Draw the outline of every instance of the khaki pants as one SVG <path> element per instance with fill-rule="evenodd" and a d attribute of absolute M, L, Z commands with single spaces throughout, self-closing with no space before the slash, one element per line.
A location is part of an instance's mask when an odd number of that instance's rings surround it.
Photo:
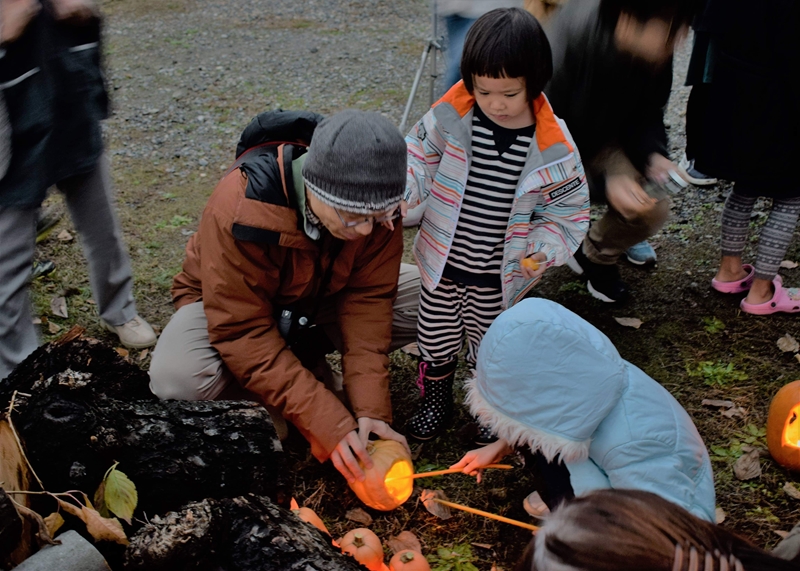
<path fill-rule="evenodd" d="M 158 398 L 179 400 L 256 399 L 242 388 L 224 364 L 219 354 L 209 341 L 208 325 L 202 302 L 197 302 L 182 307 L 175 313 L 163 331 L 155 348 L 150 369 L 150 389 Z M 417 266 L 409 264 L 402 264 L 398 285 L 398 293 L 394 308 L 391 351 L 416 341 L 420 281 Z M 323 306 L 316 321 L 317 326 L 322 328 L 334 347 L 341 348 L 341 336 L 335 321 L 335 313 L 332 307 Z M 330 388 L 338 393 L 341 388 L 334 378 Z"/>

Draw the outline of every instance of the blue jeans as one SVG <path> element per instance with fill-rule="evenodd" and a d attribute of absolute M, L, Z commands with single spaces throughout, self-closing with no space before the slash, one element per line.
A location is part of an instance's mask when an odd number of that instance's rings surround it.
<path fill-rule="evenodd" d="M 447 69 L 445 75 L 445 90 L 447 90 L 461 79 L 460 64 L 464 41 L 467 33 L 469 29 L 475 21 L 475 19 L 462 17 L 456 14 L 445 16 L 448 39 L 446 54 L 447 64 Z"/>

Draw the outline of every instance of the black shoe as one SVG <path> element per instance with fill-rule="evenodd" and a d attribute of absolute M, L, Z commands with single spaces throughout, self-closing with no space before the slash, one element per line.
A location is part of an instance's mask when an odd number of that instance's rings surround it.
<path fill-rule="evenodd" d="M 54 272 L 56 268 L 54 263 L 48 259 L 43 261 L 37 261 L 33 263 L 33 267 L 31 276 L 30 280 L 32 281 L 41 278 L 50 274 Z"/>
<path fill-rule="evenodd" d="M 480 422 L 476 421 L 478 431 L 474 441 L 475 444 L 479 446 L 485 446 L 493 443 L 497 441 L 498 439 L 493 433 L 491 429 L 481 424 Z"/>
<path fill-rule="evenodd" d="M 570 267 L 575 271 L 574 265 L 579 266 L 587 280 L 587 288 L 593 297 L 607 303 L 617 303 L 626 300 L 629 295 L 628 286 L 621 280 L 618 268 L 616 264 L 607 265 L 595 263 L 589 260 L 583 252 L 580 246 L 575 254 Z"/>
<path fill-rule="evenodd" d="M 454 404 L 453 399 L 453 383 L 457 361 L 437 367 L 428 366 L 425 362 L 420 362 L 420 377 L 416 384 L 421 388 L 422 399 L 417 410 L 409 420 L 406 426 L 406 434 L 419 441 L 431 440 L 440 434 L 452 420 Z"/>

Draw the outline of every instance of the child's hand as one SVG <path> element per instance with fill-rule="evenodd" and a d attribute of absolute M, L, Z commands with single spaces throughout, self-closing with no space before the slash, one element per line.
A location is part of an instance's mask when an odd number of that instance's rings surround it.
<path fill-rule="evenodd" d="M 461 469 L 462 473 L 473 476 L 477 476 L 477 482 L 480 483 L 482 478 L 482 469 L 486 466 L 494 463 L 501 459 L 511 452 L 511 448 L 506 440 L 501 439 L 489 445 L 467 452 L 461 460 L 449 468 Z"/>
<path fill-rule="evenodd" d="M 611 175 L 606 178 L 606 197 L 609 203 L 623 218 L 630 220 L 646 214 L 653 209 L 658 200 L 648 195 L 637 181 L 626 175 Z"/>
<path fill-rule="evenodd" d="M 95 4 L 94 0 L 52 0 L 52 5 L 56 19 L 70 21 L 76 23 L 81 23 L 99 16 L 99 12 Z"/>
<path fill-rule="evenodd" d="M 658 153 L 652 153 L 649 157 L 645 173 L 648 179 L 652 180 L 660 184 L 666 183 L 669 179 L 670 173 L 679 171 L 678 167 L 671 161 L 669 159 Z"/>
<path fill-rule="evenodd" d="M 547 268 L 546 263 L 546 255 L 540 251 L 528 257 L 523 257 L 520 261 L 520 266 L 523 276 L 528 280 L 536 278 L 543 274 Z"/>

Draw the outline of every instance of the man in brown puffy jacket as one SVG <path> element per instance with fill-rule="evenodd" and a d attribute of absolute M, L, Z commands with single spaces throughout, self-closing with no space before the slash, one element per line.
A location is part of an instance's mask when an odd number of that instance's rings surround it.
<path fill-rule="evenodd" d="M 406 145 L 397 128 L 379 114 L 348 110 L 325 118 L 310 112 L 266 112 L 255 118 L 244 132 L 238 146 L 236 162 L 218 184 L 205 209 L 198 230 L 189 241 L 182 272 L 175 277 L 172 292 L 177 311 L 161 335 L 150 370 L 151 388 L 158 397 L 191 400 L 234 398 L 243 388 L 296 426 L 311 445 L 313 454 L 322 462 L 328 458 L 349 481 L 365 477 L 357 462 L 372 466 L 365 447 L 370 433 L 405 444 L 405 438 L 390 428 L 391 416 L 388 366 L 390 349 L 414 338 L 415 326 L 411 318 L 404 339 L 393 330 L 393 303 L 397 295 L 403 243 L 400 205 L 406 178 Z M 310 371 L 324 364 L 324 355 L 336 347 L 342 354 L 343 390 L 342 399 Z"/>

